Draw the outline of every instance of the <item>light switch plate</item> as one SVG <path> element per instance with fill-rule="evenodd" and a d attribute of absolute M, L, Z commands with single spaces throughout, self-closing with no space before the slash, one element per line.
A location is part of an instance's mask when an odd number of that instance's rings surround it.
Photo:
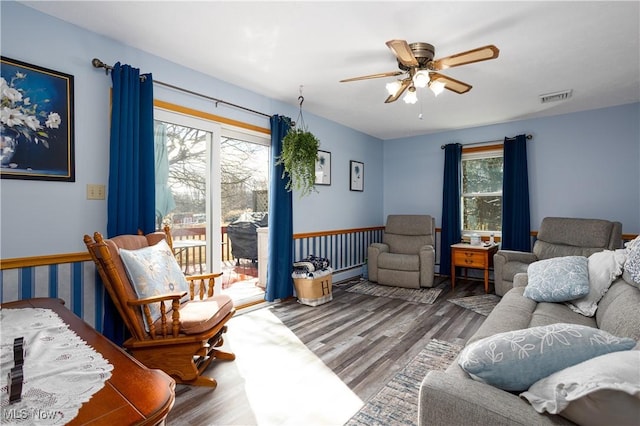
<path fill-rule="evenodd" d="M 105 185 L 95 184 L 87 184 L 87 199 L 90 200 L 104 200 L 105 198 L 105 191 L 106 193 Z"/>

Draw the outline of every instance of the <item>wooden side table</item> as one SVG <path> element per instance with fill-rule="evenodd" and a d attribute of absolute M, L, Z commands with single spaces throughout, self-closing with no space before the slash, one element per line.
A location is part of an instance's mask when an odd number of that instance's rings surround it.
<path fill-rule="evenodd" d="M 459 267 L 479 269 L 484 269 L 484 279 L 485 293 L 489 292 L 489 270 L 493 264 L 493 256 L 498 250 L 498 244 L 487 246 L 482 245 L 476 246 L 464 243 L 460 243 L 451 245 L 451 277 L 452 291 L 455 287 L 455 268 Z"/>

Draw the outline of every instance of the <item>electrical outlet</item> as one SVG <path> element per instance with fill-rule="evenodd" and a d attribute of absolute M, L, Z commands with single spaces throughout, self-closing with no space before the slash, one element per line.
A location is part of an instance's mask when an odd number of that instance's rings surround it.
<path fill-rule="evenodd" d="M 104 200 L 105 198 L 105 185 L 95 184 L 87 184 L 87 199 L 90 200 Z"/>

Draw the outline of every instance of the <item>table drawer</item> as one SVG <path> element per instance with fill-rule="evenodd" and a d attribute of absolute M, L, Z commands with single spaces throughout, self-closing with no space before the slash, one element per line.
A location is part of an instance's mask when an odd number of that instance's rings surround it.
<path fill-rule="evenodd" d="M 485 254 L 480 252 L 455 250 L 454 257 L 455 266 L 484 268 L 486 266 L 485 261 Z"/>

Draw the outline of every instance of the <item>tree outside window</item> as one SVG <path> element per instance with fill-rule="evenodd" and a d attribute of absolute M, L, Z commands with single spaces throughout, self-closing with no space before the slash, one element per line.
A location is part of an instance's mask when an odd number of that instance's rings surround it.
<path fill-rule="evenodd" d="M 502 149 L 501 146 L 499 150 L 494 148 L 489 151 L 478 150 L 468 153 L 463 152 L 462 159 L 462 195 L 461 199 L 462 227 L 463 232 L 476 232 L 487 235 L 491 233 L 499 234 L 501 230 L 503 162 Z"/>

